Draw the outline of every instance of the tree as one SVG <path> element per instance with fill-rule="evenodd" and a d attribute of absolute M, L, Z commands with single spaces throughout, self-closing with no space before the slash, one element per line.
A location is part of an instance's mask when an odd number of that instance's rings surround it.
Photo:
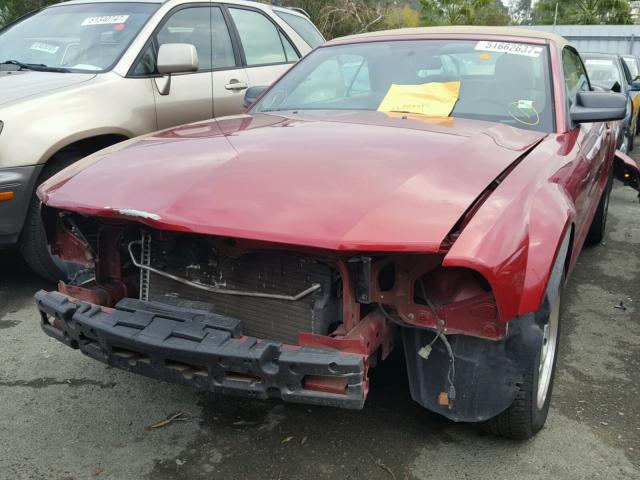
<path fill-rule="evenodd" d="M 395 28 L 407 26 L 417 26 L 419 22 L 419 13 L 406 4 L 395 5 L 400 2 L 388 0 L 284 0 L 281 4 L 285 6 L 301 8 L 309 14 L 312 20 L 327 39 L 346 35 L 390 28 Z"/>
<path fill-rule="evenodd" d="M 421 23 L 421 17 L 420 13 L 408 4 L 401 7 L 392 7 L 388 9 L 384 20 L 385 28 L 395 28 L 418 27 Z"/>
<path fill-rule="evenodd" d="M 351 34 L 362 33 L 383 28 L 386 9 L 384 5 L 379 2 L 363 0 L 341 0 L 333 2 L 327 2 L 327 4 L 321 11 L 320 17 L 317 24 L 321 31 L 326 32 L 328 38 L 337 37 Z"/>
<path fill-rule="evenodd" d="M 539 0 L 533 9 L 533 22 L 541 24 L 553 24 L 556 13 L 556 4 L 557 6 L 557 24 L 632 24 L 631 8 L 629 0 Z"/>
<path fill-rule="evenodd" d="M 0 0 L 0 27 L 1 27 L 30 12 L 48 5 L 59 3 L 60 0 Z"/>
<path fill-rule="evenodd" d="M 509 17 L 507 8 L 502 4 L 501 0 L 420 0 L 420 4 L 423 12 L 423 23 L 427 25 L 505 25 L 509 23 Z"/>
<path fill-rule="evenodd" d="M 508 8 L 503 4 L 501 0 L 491 0 L 488 5 L 476 12 L 471 22 L 475 25 L 488 25 L 499 26 L 511 24 L 511 19 Z"/>
<path fill-rule="evenodd" d="M 511 4 L 509 11 L 512 23 L 519 25 L 526 25 L 531 24 L 532 16 L 532 0 L 514 0 Z"/>

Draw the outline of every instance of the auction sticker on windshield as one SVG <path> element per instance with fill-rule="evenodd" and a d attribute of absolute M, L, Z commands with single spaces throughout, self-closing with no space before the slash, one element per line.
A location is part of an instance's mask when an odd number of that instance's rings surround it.
<path fill-rule="evenodd" d="M 510 54 L 532 57 L 539 57 L 542 53 L 544 47 L 526 44 L 505 42 L 487 41 L 479 41 L 475 47 L 475 50 L 482 51 L 486 51 Z"/>
<path fill-rule="evenodd" d="M 83 26 L 99 25 L 120 24 L 125 23 L 129 17 L 129 15 L 112 15 L 110 16 L 88 17 L 80 24 Z"/>
<path fill-rule="evenodd" d="M 51 54 L 55 54 L 59 50 L 59 46 L 47 44 L 47 43 L 40 42 L 36 42 L 31 45 L 30 49 L 33 50 Z"/>

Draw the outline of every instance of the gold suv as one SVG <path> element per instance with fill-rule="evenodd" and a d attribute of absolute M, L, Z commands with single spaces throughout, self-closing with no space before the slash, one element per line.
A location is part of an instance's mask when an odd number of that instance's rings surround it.
<path fill-rule="evenodd" d="M 269 85 L 301 57 L 325 40 L 306 16 L 299 11 L 239 0 L 226 0 L 207 4 L 188 0 L 103 1 L 85 0 L 66 2 L 37 11 L 0 30 L 0 248 L 18 244 L 26 260 L 37 273 L 53 281 L 70 274 L 47 247 L 39 213 L 40 206 L 34 195 L 36 185 L 80 158 L 116 143 L 163 128 L 238 113 L 243 110 L 243 99 L 249 87 Z"/>

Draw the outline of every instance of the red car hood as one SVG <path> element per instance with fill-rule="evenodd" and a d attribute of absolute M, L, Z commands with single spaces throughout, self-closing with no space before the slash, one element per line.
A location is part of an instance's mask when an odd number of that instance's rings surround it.
<path fill-rule="evenodd" d="M 480 193 L 503 171 L 545 135 L 502 125 L 463 119 L 426 120 L 371 112 L 333 112 L 282 115 L 268 114 L 246 115 L 188 125 L 148 136 L 96 154 L 62 172 L 44 184 L 38 194 L 48 206 L 99 216 L 133 219 L 160 229 L 219 235 L 338 250 L 437 251 L 448 233 Z"/>

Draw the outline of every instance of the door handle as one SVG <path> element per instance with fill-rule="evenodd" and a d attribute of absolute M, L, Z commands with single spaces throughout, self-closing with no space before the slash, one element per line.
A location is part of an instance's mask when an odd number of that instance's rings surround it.
<path fill-rule="evenodd" d="M 248 84 L 244 82 L 242 82 L 235 80 L 235 82 L 232 78 L 229 83 L 225 85 L 225 89 L 228 90 L 234 91 L 235 90 L 244 90 L 248 88 Z"/>

